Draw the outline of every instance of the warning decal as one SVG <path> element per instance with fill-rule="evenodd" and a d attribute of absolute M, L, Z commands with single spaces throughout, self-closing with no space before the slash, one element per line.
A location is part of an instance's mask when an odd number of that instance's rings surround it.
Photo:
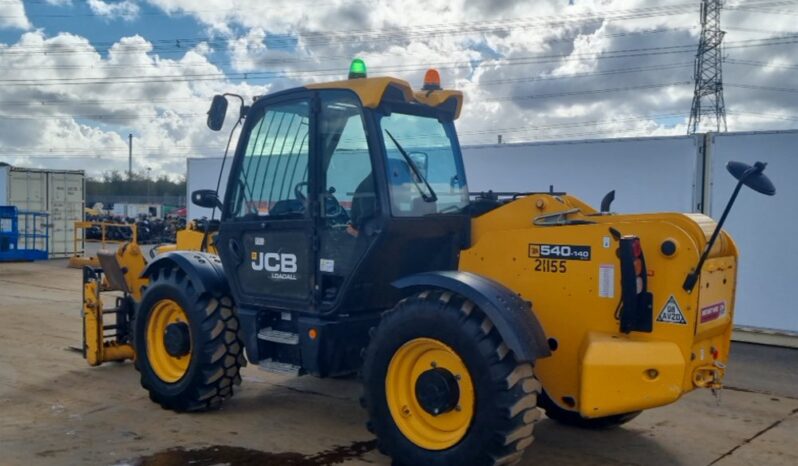
<path fill-rule="evenodd" d="M 671 323 L 685 325 L 687 324 L 686 320 L 674 296 L 671 296 L 665 304 L 662 310 L 656 320 L 659 322 Z"/>

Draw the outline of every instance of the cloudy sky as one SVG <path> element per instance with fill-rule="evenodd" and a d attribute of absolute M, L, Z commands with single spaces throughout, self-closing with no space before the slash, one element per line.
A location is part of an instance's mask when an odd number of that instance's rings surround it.
<path fill-rule="evenodd" d="M 203 117 L 213 93 L 234 92 L 249 97 L 306 83 L 344 78 L 352 56 L 365 59 L 371 75 L 394 75 L 419 86 L 426 67 L 435 66 L 441 71 L 445 86 L 464 90 L 467 99 L 458 127 L 463 144 L 494 143 L 500 133 L 505 142 L 685 134 L 693 91 L 692 67 L 699 34 L 699 1 L 673 0 L 268 0 L 0 0 L 0 161 L 23 166 L 55 168 L 83 168 L 94 177 L 110 169 L 127 170 L 127 134 L 134 134 L 134 170 L 180 177 L 185 171 L 185 157 L 221 156 L 226 136 L 206 129 Z M 798 0 L 727 0 L 723 11 L 725 96 L 729 131 L 795 128 L 798 118 Z"/>

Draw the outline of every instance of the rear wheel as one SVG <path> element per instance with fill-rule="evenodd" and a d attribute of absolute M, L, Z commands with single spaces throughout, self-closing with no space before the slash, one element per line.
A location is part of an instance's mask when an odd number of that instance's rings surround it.
<path fill-rule="evenodd" d="M 189 277 L 180 269 L 162 269 L 155 273 L 143 295 L 135 321 L 135 343 L 142 387 L 148 390 L 151 399 L 166 409 L 178 411 L 200 411 L 219 407 L 224 400 L 232 396 L 234 385 L 240 384 L 240 368 L 244 362 L 241 342 L 238 336 L 238 322 L 229 297 L 197 292 Z"/>
<path fill-rule="evenodd" d="M 365 392 L 363 400 L 369 414 L 369 427 L 378 437 L 380 449 L 401 465 L 457 466 L 466 464 L 477 466 L 507 465 L 517 462 L 532 441 L 533 424 L 539 417 L 536 401 L 540 386 L 534 376 L 531 364 L 517 362 L 488 318 L 471 302 L 447 292 L 427 291 L 403 301 L 385 315 L 375 332 L 366 354 L 363 376 Z"/>
<path fill-rule="evenodd" d="M 595 418 L 584 418 L 580 413 L 564 409 L 554 403 L 545 392 L 541 393 L 539 400 L 539 406 L 544 409 L 546 415 L 551 419 L 564 424 L 587 429 L 607 429 L 620 426 L 632 420 L 641 414 L 642 411 L 637 411 Z"/>

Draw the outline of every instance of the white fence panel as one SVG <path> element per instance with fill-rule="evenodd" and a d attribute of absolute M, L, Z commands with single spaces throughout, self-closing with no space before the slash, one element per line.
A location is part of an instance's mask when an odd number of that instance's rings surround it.
<path fill-rule="evenodd" d="M 798 332 L 798 307 L 793 293 L 798 279 L 794 263 L 798 258 L 798 207 L 798 184 L 795 179 L 798 174 L 798 132 L 732 133 L 715 135 L 711 151 L 711 213 L 714 219 L 720 216 L 736 182 L 724 167 L 729 160 L 736 160 L 752 164 L 757 161 L 768 162 L 766 173 L 776 185 L 776 195 L 770 198 L 744 188 L 728 218 L 725 228 L 732 234 L 740 250 L 740 260 L 735 321 L 737 325 Z"/>
<path fill-rule="evenodd" d="M 601 199 L 610 190 L 616 189 L 616 199 L 612 210 L 618 212 L 675 211 L 694 212 L 694 187 L 701 137 L 675 137 L 620 139 L 462 147 L 470 191 L 548 191 L 551 184 L 555 191 L 565 191 L 598 208 Z"/>

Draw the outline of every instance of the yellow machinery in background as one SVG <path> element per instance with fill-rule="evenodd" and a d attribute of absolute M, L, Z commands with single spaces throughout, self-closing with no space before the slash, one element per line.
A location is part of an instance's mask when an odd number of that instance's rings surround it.
<path fill-rule="evenodd" d="M 141 300 L 142 292 L 150 280 L 141 276 L 149 261 L 136 240 L 135 225 L 124 225 L 133 227 L 133 240 L 121 244 L 116 250 L 102 249 L 94 257 L 82 264 L 83 274 L 83 356 L 91 366 L 96 366 L 111 361 L 120 361 L 136 358 L 131 339 L 131 323 L 135 314 L 135 303 Z M 204 229 L 195 221 L 189 224 L 187 228 L 178 232 L 175 244 L 160 245 L 152 248 L 149 254 L 151 260 L 165 252 L 178 250 L 189 251 L 206 251 L 216 253 L 214 242 L 215 232 L 207 234 L 207 247 L 203 248 L 206 237 Z M 81 222 L 83 227 L 91 227 L 93 222 Z M 115 305 L 109 308 L 105 307 L 112 299 Z M 103 229 L 113 224 L 104 224 Z"/>
<path fill-rule="evenodd" d="M 120 244 L 119 241 L 108 239 L 108 232 L 110 228 L 130 230 L 130 242 L 134 244 L 138 244 L 138 228 L 136 224 L 105 222 L 82 221 L 74 223 L 73 238 L 73 248 L 74 254 L 69 260 L 69 267 L 79 269 L 87 266 L 100 267 L 99 257 L 90 256 L 78 254 L 78 251 L 83 251 L 82 243 L 91 241 L 85 238 L 87 229 L 97 227 L 101 229 L 101 239 L 92 242 L 100 242 L 100 250 L 106 250 L 108 244 Z"/>

